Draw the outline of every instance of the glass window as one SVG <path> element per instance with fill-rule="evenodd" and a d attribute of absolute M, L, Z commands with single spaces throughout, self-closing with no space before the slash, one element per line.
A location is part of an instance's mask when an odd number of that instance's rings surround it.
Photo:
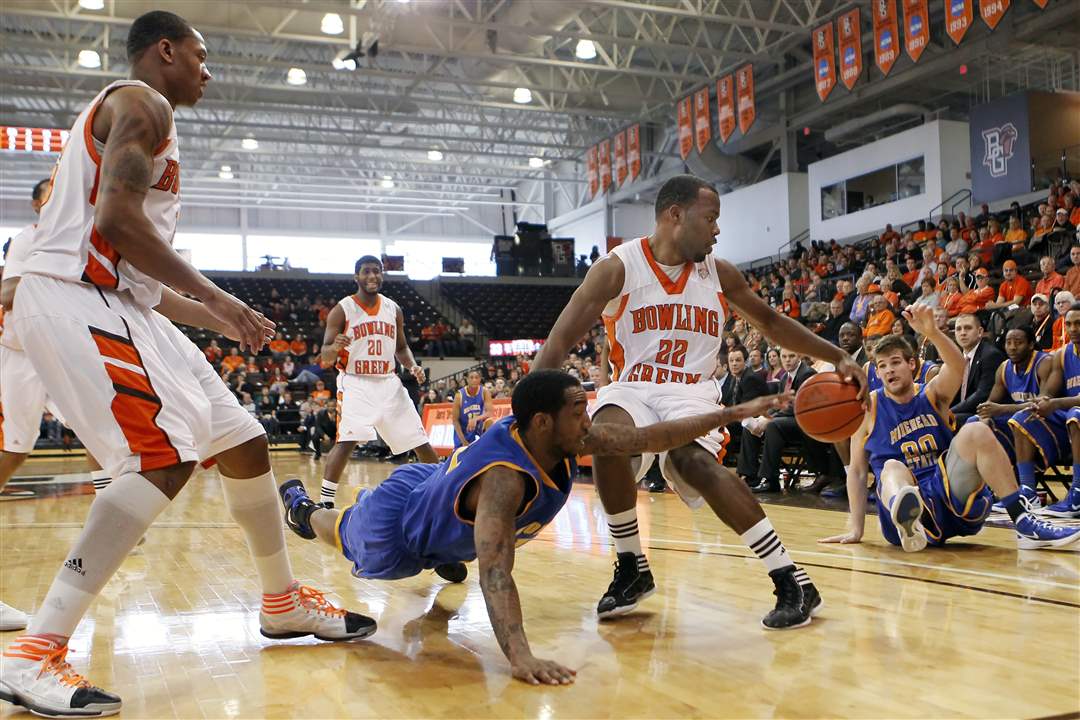
<path fill-rule="evenodd" d="M 177 232 L 174 237 L 173 245 L 175 249 L 185 255 L 194 266 L 201 270 L 229 270 L 238 271 L 244 269 L 242 239 L 240 235 Z"/>
<path fill-rule="evenodd" d="M 896 165 L 886 167 L 846 180 L 846 209 L 849 214 L 880 205 L 895 201 L 897 196 Z"/>
<path fill-rule="evenodd" d="M 405 272 L 413 279 L 430 279 L 442 273 L 442 257 L 464 258 L 465 274 L 475 276 L 495 276 L 495 264 L 491 259 L 492 245 L 488 243 L 472 242 L 402 241 L 386 246 L 387 255 L 401 255 L 405 257 Z"/>
<path fill-rule="evenodd" d="M 311 236 L 293 236 L 249 235 L 247 241 L 248 269 L 254 269 L 266 262 L 265 256 L 271 256 L 276 265 L 288 263 L 292 268 L 303 268 L 312 272 L 352 274 L 355 262 L 361 256 L 370 254 L 378 257 L 381 253 L 381 245 L 378 239 L 362 239 L 339 237 Z"/>
<path fill-rule="evenodd" d="M 924 157 L 920 157 L 901 163 L 897 166 L 898 192 L 899 199 L 917 196 L 926 193 Z"/>
<path fill-rule="evenodd" d="M 845 214 L 844 203 L 844 183 L 840 182 L 832 185 L 821 188 L 821 204 L 822 220 L 826 220 L 832 218 Z"/>
<path fill-rule="evenodd" d="M 919 195 L 926 192 L 924 158 L 920 157 L 868 172 L 821 188 L 821 209 L 822 221 Z"/>

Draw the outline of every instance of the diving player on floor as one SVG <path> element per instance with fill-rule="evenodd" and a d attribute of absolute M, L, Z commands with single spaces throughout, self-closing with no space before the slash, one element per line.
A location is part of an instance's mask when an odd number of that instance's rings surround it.
<path fill-rule="evenodd" d="M 516 545 L 532 539 L 558 514 L 572 490 L 576 456 L 660 452 L 684 445 L 718 427 L 786 405 L 791 395 L 762 397 L 745 404 L 637 428 L 607 423 L 592 423 L 586 411 L 587 396 L 578 380 L 560 370 L 532 371 L 517 384 L 511 399 L 513 415 L 497 422 L 475 442 L 458 450 L 441 465 L 414 464 L 401 467 L 375 489 L 362 491 L 354 505 L 342 511 L 321 508 L 308 497 L 300 480 L 290 480 L 280 486 L 288 526 L 301 537 L 320 540 L 339 549 L 353 564 L 356 577 L 391 580 L 414 576 L 423 570 L 478 559 L 481 586 L 495 634 L 516 678 L 535 684 L 563 684 L 572 682 L 576 672 L 555 662 L 534 658 L 525 635 L 518 592 L 512 574 Z"/>
<path fill-rule="evenodd" d="M 983 423 L 968 423 L 954 437 L 955 421 L 948 407 L 964 379 L 965 359 L 958 346 L 935 325 L 932 309 L 915 306 L 904 313 L 914 330 L 931 341 L 945 364 L 937 376 L 924 386 L 914 383 L 916 361 L 910 345 L 900 336 L 886 336 L 874 348 L 874 363 L 885 387 L 870 394 L 870 409 L 851 441 L 851 459 L 847 479 L 850 513 L 848 533 L 820 540 L 826 543 L 859 543 L 864 531 L 868 469 L 877 477 L 877 514 L 885 540 L 910 552 L 922 551 L 928 544 L 942 545 L 951 537 L 977 534 L 991 509 L 991 489 L 996 493 L 1015 524 L 1018 549 L 1058 548 L 1080 541 L 1080 528 L 1061 528 L 1034 517 L 1023 502 L 1007 456 L 991 429 Z"/>

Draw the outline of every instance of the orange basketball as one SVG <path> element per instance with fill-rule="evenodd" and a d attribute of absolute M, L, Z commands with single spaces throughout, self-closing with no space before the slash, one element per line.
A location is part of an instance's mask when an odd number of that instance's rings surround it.
<path fill-rule="evenodd" d="M 858 386 L 844 382 L 836 372 L 823 372 L 815 375 L 802 384 L 796 395 L 794 405 L 795 416 L 799 426 L 806 434 L 822 442 L 835 442 L 847 439 L 856 431 L 863 419 L 865 412 L 862 404 L 857 398 Z"/>

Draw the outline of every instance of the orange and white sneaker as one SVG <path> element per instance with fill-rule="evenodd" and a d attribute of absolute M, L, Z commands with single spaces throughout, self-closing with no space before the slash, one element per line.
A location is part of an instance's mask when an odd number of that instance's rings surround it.
<path fill-rule="evenodd" d="M 28 616 L 23 612 L 0 601 L 0 630 L 5 632 L 24 629 L 28 623 Z"/>
<path fill-rule="evenodd" d="M 367 637 L 375 632 L 377 625 L 374 619 L 360 614 L 347 611 L 332 604 L 323 593 L 295 582 L 286 592 L 281 594 L 264 594 L 260 614 L 261 635 L 274 639 L 289 639 L 313 635 L 320 640 L 331 641 L 359 639 Z"/>
<path fill-rule="evenodd" d="M 15 639 L 3 654 L 0 670 L 0 699 L 25 708 L 38 716 L 53 718 L 84 717 L 100 717 L 119 713 L 122 703 L 120 697 L 91 685 L 87 680 L 76 672 L 66 660 L 68 649 L 65 638 L 51 635 L 24 635 Z"/>

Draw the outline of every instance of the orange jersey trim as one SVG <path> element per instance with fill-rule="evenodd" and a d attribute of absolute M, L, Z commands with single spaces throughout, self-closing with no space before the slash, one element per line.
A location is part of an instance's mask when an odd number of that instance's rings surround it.
<path fill-rule="evenodd" d="M 367 306 L 362 303 L 357 295 L 353 295 L 352 298 L 358 307 L 364 311 L 368 316 L 375 316 L 379 314 L 381 307 L 382 296 L 378 295 L 375 305 L 372 308 Z"/>
<path fill-rule="evenodd" d="M 641 240 L 643 252 L 647 262 L 654 273 L 663 289 L 670 295 L 681 294 L 684 290 L 693 268 L 693 263 L 689 262 L 685 263 L 681 274 L 677 281 L 672 281 L 670 277 L 666 274 L 656 261 L 651 250 L 647 237 Z"/>
<path fill-rule="evenodd" d="M 624 349 L 618 341 L 616 334 L 616 324 L 623 314 L 628 304 L 629 294 L 624 294 L 621 299 L 619 307 L 613 316 L 603 316 L 606 333 L 610 347 L 609 360 L 614 371 L 613 376 L 617 380 L 625 364 L 625 354 Z"/>

